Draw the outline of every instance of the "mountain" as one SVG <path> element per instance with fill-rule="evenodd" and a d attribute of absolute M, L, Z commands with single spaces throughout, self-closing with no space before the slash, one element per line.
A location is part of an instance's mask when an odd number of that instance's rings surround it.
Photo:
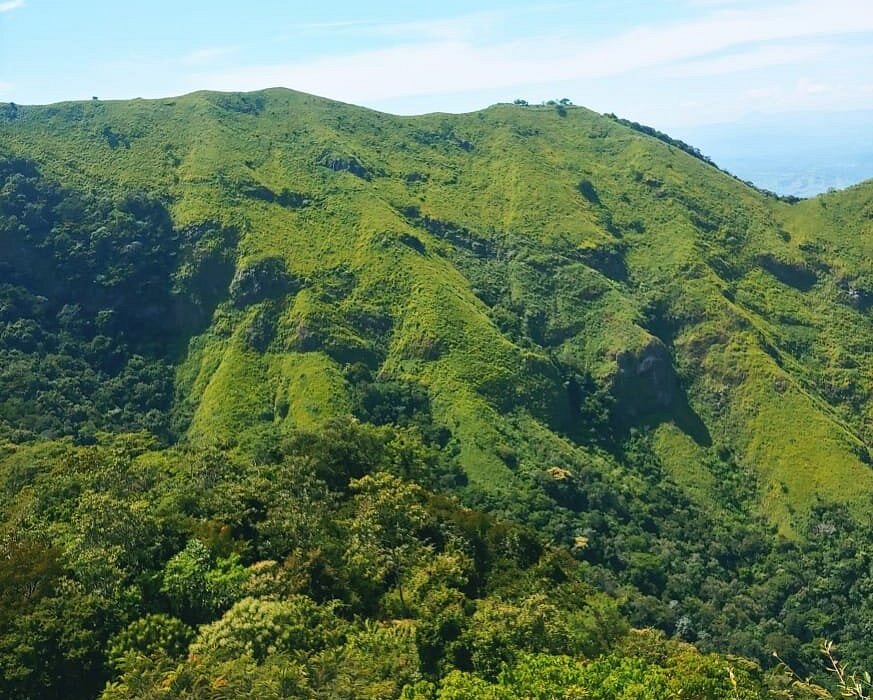
<path fill-rule="evenodd" d="M 501 519 L 523 524 L 582 561 L 586 580 L 624 600 L 623 612 L 634 626 L 654 626 L 711 650 L 767 659 L 773 648 L 815 673 L 818 637 L 839 637 L 850 660 L 870 662 L 863 631 L 873 615 L 859 580 L 871 565 L 862 543 L 870 542 L 871 446 L 873 439 L 873 182 L 796 203 L 755 189 L 715 167 L 691 147 L 650 130 L 576 107 L 500 105 L 470 115 L 391 116 L 277 88 L 248 94 L 198 93 L 167 100 L 0 106 L 0 434 L 5 439 L 6 527 L 34 524 L 21 511 L 41 473 L 64 474 L 64 456 L 111 449 L 123 433 L 151 434 L 132 456 L 148 465 L 185 463 L 180 454 L 221 455 L 232 464 L 271 465 L 300 452 L 301 435 L 368 425 L 419 445 L 404 472 L 396 455 L 386 459 L 401 476 Z M 42 526 L 67 517 L 59 507 L 36 519 Z M 817 575 L 834 598 L 811 592 Z"/>

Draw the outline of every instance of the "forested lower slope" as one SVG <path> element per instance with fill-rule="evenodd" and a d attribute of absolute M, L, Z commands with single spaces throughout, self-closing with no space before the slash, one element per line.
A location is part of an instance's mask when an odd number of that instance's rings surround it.
<path fill-rule="evenodd" d="M 316 697 L 314 655 L 407 645 L 389 656 L 407 666 L 354 681 L 396 683 L 371 697 L 396 697 L 405 681 L 412 697 L 475 697 L 456 683 L 520 684 L 538 663 L 567 687 L 595 688 L 595 657 L 646 679 L 665 674 L 651 697 L 672 697 L 676 663 L 711 663 L 679 643 L 769 662 L 774 649 L 802 674 L 821 672 L 820 639 L 835 638 L 847 660 L 873 668 L 869 643 L 873 403 L 873 184 L 793 203 L 754 189 L 714 167 L 692 148 L 649 129 L 573 107 L 496 106 L 470 115 L 389 116 L 285 90 L 245 94 L 197 93 L 171 100 L 73 103 L 39 107 L 0 105 L 0 382 L 6 610 L 26 592 L 25 614 L 0 613 L 3 676 L 20 695 L 61 692 L 69 673 L 88 673 L 83 697 L 126 668 L 114 697 L 164 683 L 171 667 L 194 686 L 226 677 L 215 663 L 255 664 L 272 689 L 280 673 L 295 674 L 299 697 Z M 248 648 L 239 620 L 315 615 L 327 636 Z M 485 523 L 451 536 L 449 523 L 470 516 L 533 539 L 494 569 L 482 556 Z M 474 617 L 542 620 L 552 605 L 563 629 L 527 648 Z M 410 578 L 457 601 L 456 620 L 437 622 Z M 510 650 L 479 662 L 478 629 L 488 629 Z M 589 598 L 609 609 L 601 640 L 590 640 Z M 356 547 L 355 523 L 403 511 L 410 521 L 376 524 Z M 237 651 L 196 669 L 216 634 Z M 629 636 L 626 626 L 659 628 L 675 642 Z M 558 585 L 591 587 L 566 603 L 551 596 Z M 335 463 L 318 452 L 332 440 L 352 450 Z M 406 533 L 388 545 L 370 542 L 374 532 Z M 124 666 L 121 647 L 146 654 Z M 297 513 L 310 498 L 324 513 Z M 51 606 L 82 604 L 66 615 Z"/>

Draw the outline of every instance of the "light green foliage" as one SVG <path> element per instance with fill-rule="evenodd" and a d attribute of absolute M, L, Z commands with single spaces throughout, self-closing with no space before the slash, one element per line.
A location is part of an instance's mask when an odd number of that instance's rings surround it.
<path fill-rule="evenodd" d="M 207 626 L 243 597 L 279 604 L 302 592 L 319 601 L 341 599 L 352 617 L 410 618 L 423 675 L 496 694 L 501 665 L 544 651 L 588 660 L 608 651 L 627 625 L 611 603 L 585 589 L 583 605 L 561 598 L 584 578 L 625 596 L 621 608 L 636 626 L 652 625 L 711 650 L 733 649 L 764 661 L 778 644 L 814 674 L 818 635 L 838 636 L 852 663 L 870 666 L 869 523 L 873 361 L 870 183 L 796 204 L 764 195 L 711 166 L 693 148 L 652 130 L 558 102 L 540 107 L 496 106 L 472 115 L 392 117 L 277 88 L 253 94 L 198 93 L 170 100 L 74 103 L 0 111 L 0 398 L 0 471 L 3 549 L 0 571 L 15 595 L 0 594 L 4 680 L 19 698 L 53 694 L 63 682 L 87 695 L 103 682 L 107 640 L 147 613 L 170 612 Z M 293 659 L 151 662 L 127 669 L 114 692 L 145 697 L 163 684 L 179 697 L 340 694 L 342 644 Z M 670 666 L 624 654 L 582 670 L 601 675 L 613 694 L 680 692 Z M 723 692 L 720 662 L 695 657 L 686 694 Z M 533 528 L 540 536 L 443 502 L 425 490 L 450 491 L 468 505 Z M 358 672 L 341 693 L 395 694 L 396 688 Z M 149 430 L 160 443 L 117 434 Z M 468 674 L 478 664 L 491 681 Z M 406 639 L 377 642 L 405 649 Z M 543 540 L 566 549 L 552 555 Z"/>
<path fill-rule="evenodd" d="M 527 597 L 517 602 L 507 602 L 495 597 L 481 602 L 473 615 L 467 632 L 473 668 L 484 677 L 495 678 L 504 664 L 512 664 L 516 654 L 522 651 L 594 656 L 606 649 L 626 632 L 626 625 L 611 600 L 589 599 L 588 605 L 580 604 L 576 610 L 562 609 L 545 594 Z"/>
<path fill-rule="evenodd" d="M 89 590 L 102 591 L 108 594 L 124 583 L 126 578 L 140 574 L 154 565 L 154 545 L 160 541 L 160 525 L 151 512 L 151 504 L 142 500 L 125 503 L 117 494 L 90 492 L 82 495 L 72 515 L 71 534 L 67 546 L 67 559 L 77 573 L 77 577 Z"/>
<path fill-rule="evenodd" d="M 121 669 L 130 655 L 139 655 L 155 658 L 177 659 L 183 655 L 194 635 L 193 630 L 179 620 L 165 614 L 150 614 L 136 620 L 114 636 L 110 641 L 107 655 L 109 664 L 116 669 Z"/>
<path fill-rule="evenodd" d="M 536 596 L 517 605 L 496 599 L 484 601 L 478 606 L 467 632 L 470 637 L 471 659 L 474 669 L 486 677 L 495 678 L 503 665 L 512 661 L 516 650 L 542 650 L 554 653 L 567 652 L 570 641 L 556 607 L 544 596 Z"/>
<path fill-rule="evenodd" d="M 498 678 L 500 684 L 514 689 L 515 694 L 527 696 L 534 700 L 547 700 L 551 698 L 560 698 L 564 700 L 573 700 L 586 697 L 583 682 L 584 675 L 580 664 L 570 657 L 554 655 L 523 653 L 514 665 L 505 667 Z"/>
<path fill-rule="evenodd" d="M 496 679 L 490 682 L 469 673 L 454 671 L 443 678 L 438 687 L 424 682 L 406 688 L 402 697 L 406 700 L 552 700 L 578 700 L 590 698 L 597 700 L 678 700 L 682 698 L 697 698 L 709 700 L 762 700 L 771 696 L 761 683 L 760 672 L 744 669 L 739 670 L 722 659 L 704 656 L 688 651 L 681 651 L 675 656 L 667 656 L 658 663 L 651 663 L 642 658 L 630 656 L 606 656 L 589 663 L 580 662 L 566 656 L 522 653 L 511 663 L 505 664 Z"/>
<path fill-rule="evenodd" d="M 121 679 L 107 684 L 100 696 L 101 700 L 112 700 L 155 699 L 170 697 L 182 700 L 231 700 L 236 698 L 278 700 L 282 698 L 308 698 L 305 670 L 300 664 L 287 657 L 277 656 L 269 663 L 259 665 L 248 655 L 220 664 L 216 664 L 206 659 L 193 659 L 176 665 L 169 663 L 154 665 L 140 664 L 127 669 Z"/>
<path fill-rule="evenodd" d="M 407 688 L 401 697 L 405 700 L 514 700 L 518 698 L 526 698 L 530 700 L 574 700 L 589 697 L 588 690 L 581 685 L 582 669 L 579 663 L 568 657 L 547 655 L 522 654 L 514 665 L 505 667 L 496 682 L 489 683 L 471 674 L 455 671 L 445 677 L 437 690 L 424 684 Z"/>
<path fill-rule="evenodd" d="M 669 684 L 671 693 L 678 697 L 705 697 L 720 700 L 762 700 L 767 696 L 761 687 L 762 673 L 758 667 L 742 659 L 726 659 L 713 655 L 700 655 L 690 648 L 672 658 L 669 668 L 672 676 Z"/>
<path fill-rule="evenodd" d="M 321 618 L 311 609 L 304 613 L 299 599 L 292 599 L 283 607 L 277 604 L 248 606 L 254 616 L 247 624 L 241 619 L 236 622 L 233 639 L 223 636 L 213 640 L 221 645 L 218 656 L 195 643 L 190 657 L 182 663 L 144 664 L 139 659 L 129 663 L 120 679 L 108 684 L 102 696 L 103 700 L 139 697 L 159 697 L 168 691 L 172 697 L 193 698 L 283 698 L 354 700 L 379 700 L 398 697 L 403 686 L 419 678 L 412 630 L 408 627 L 368 624 L 350 634 L 343 646 L 336 646 L 343 640 L 335 620 Z M 290 623 L 294 631 L 284 636 L 275 631 L 302 613 L 312 628 L 308 633 L 296 623 Z M 260 639 L 251 639 L 242 649 L 239 645 L 246 626 L 251 631 L 258 630 Z M 263 650 L 259 645 L 271 634 L 270 646 Z M 289 613 L 296 606 L 297 613 Z"/>
<path fill-rule="evenodd" d="M 177 300 L 206 315 L 194 338 L 178 333 L 176 349 L 160 359 L 179 364 L 175 428 L 196 442 L 232 445 L 259 455 L 277 435 L 355 411 L 344 369 L 359 361 L 389 380 L 413 379 L 426 388 L 435 420 L 451 428 L 463 468 L 476 487 L 498 495 L 519 488 L 518 479 L 538 468 L 525 448 L 543 430 L 589 448 L 612 429 L 674 423 L 700 446 L 718 440 L 761 479 L 758 502 L 784 534 L 795 534 L 816 497 L 862 506 L 873 484 L 863 459 L 869 439 L 871 371 L 869 323 L 869 185 L 793 205 L 765 196 L 712 167 L 692 148 L 655 131 L 567 105 L 563 117 L 548 109 L 500 105 L 473 115 L 404 118 L 380 115 L 281 89 L 247 95 L 195 94 L 171 100 L 27 107 L 0 122 L 3 151 L 33 162 L 10 166 L 77 192 L 96 187 L 116 196 L 135 189 L 167 197 L 179 250 L 158 246 L 158 257 L 177 286 Z M 696 452 L 664 444 L 660 456 L 673 474 L 707 471 Z M 33 322 L 47 330 L 49 322 L 17 310 L 8 320 L 11 343 Z M 515 475 L 498 450 L 517 418 L 519 429 Z M 123 240 L 140 234 L 122 201 Z M 149 259 L 133 258 L 126 274 L 139 275 Z M 135 421 L 135 402 L 121 408 L 128 424 Z M 788 437 L 800 423 L 810 429 L 794 442 Z M 13 401 L 5 412 L 14 417 L 25 409 Z M 695 496 L 715 502 L 716 495 L 692 488 Z M 607 447 L 620 451 L 621 433 Z"/>
<path fill-rule="evenodd" d="M 451 548 L 441 552 L 430 552 L 428 556 L 411 568 L 406 579 L 407 596 L 411 605 L 434 612 L 444 605 L 446 592 L 460 590 L 467 584 L 475 569 L 475 563 L 472 558 L 460 549 Z"/>
<path fill-rule="evenodd" d="M 643 660 L 631 657 L 605 657 L 586 666 L 584 670 L 584 684 L 590 688 L 590 696 L 598 700 L 655 700 L 669 697 L 667 673 L 661 668 L 645 663 Z"/>
<path fill-rule="evenodd" d="M 161 590 L 169 598 L 172 608 L 184 619 L 194 622 L 202 622 L 228 607 L 242 596 L 242 587 L 250 576 L 250 571 L 240 564 L 239 556 L 233 553 L 226 557 L 215 557 L 200 539 L 191 539 L 183 550 L 168 561 L 163 571 Z"/>
<path fill-rule="evenodd" d="M 274 654 L 287 654 L 297 651 L 315 651 L 337 644 L 344 636 L 344 626 L 329 607 L 320 606 L 306 596 L 295 595 L 281 601 L 245 598 L 237 603 L 218 620 L 202 627 L 191 647 L 191 653 L 197 656 L 204 656 L 215 662 L 227 661 L 246 655 L 259 662 Z"/>
<path fill-rule="evenodd" d="M 585 692 L 604 687 L 615 693 L 660 693 L 664 683 L 677 692 L 722 692 L 732 667 L 741 691 L 757 692 L 760 676 L 750 662 L 700 654 L 688 646 L 653 635 L 630 635 L 617 600 L 594 590 L 584 577 L 605 575 L 522 527 L 460 506 L 455 500 L 401 479 L 387 469 L 422 473 L 429 451 L 410 444 L 411 433 L 351 423 L 291 436 L 272 464 L 257 464 L 215 449 L 150 451 L 141 436 L 115 437 L 108 446 L 51 450 L 44 445 L 15 452 L 1 464 L 10 495 L 4 502 L 2 579 L 10 589 L 0 597 L 0 686 L 10 698 L 48 697 L 74 685 L 74 698 L 92 698 L 107 681 L 104 698 L 187 697 L 397 698 L 401 691 L 474 697 L 537 697 L 575 689 L 580 674 L 591 676 Z M 157 539 L 148 547 L 109 549 L 120 580 L 91 592 L 81 582 L 94 580 L 99 548 L 139 534 Z M 800 557 L 790 549 L 782 560 L 757 564 L 784 568 L 817 556 L 811 575 L 839 589 L 830 572 L 858 571 L 866 559 L 842 559 L 839 567 L 812 548 Z M 142 501 L 151 505 L 127 523 L 108 517 Z M 852 530 L 823 510 L 820 531 Z M 190 629 L 169 612 L 203 619 L 189 648 Z M 634 614 L 651 601 L 628 589 L 626 607 Z M 670 585 L 694 586 L 694 561 Z M 784 577 L 745 596 L 773 596 Z M 682 600 L 697 625 L 708 613 Z M 736 615 L 744 595 L 724 607 Z M 647 685 L 639 686 L 638 669 L 646 668 Z M 276 552 L 277 560 L 257 560 L 262 552 Z M 809 624 L 796 613 L 791 624 Z M 107 525 L 101 535 L 91 521 Z"/>
<path fill-rule="evenodd" d="M 428 514 L 424 507 L 424 491 L 419 487 L 406 483 L 386 472 L 379 472 L 351 482 L 350 486 L 355 495 L 353 499 L 353 514 L 348 526 L 350 535 L 345 558 L 352 569 L 377 584 L 388 582 L 398 588 L 401 606 L 405 609 L 406 605 L 403 595 L 404 579 L 408 570 L 433 550 L 419 535 L 428 521 Z"/>
<path fill-rule="evenodd" d="M 367 624 L 360 630 L 350 634 L 342 649 L 338 678 L 332 685 L 332 697 L 366 700 L 377 700 L 381 698 L 397 698 L 404 687 L 415 682 L 421 677 L 418 654 L 415 643 L 415 628 L 398 622 L 394 624 Z"/>

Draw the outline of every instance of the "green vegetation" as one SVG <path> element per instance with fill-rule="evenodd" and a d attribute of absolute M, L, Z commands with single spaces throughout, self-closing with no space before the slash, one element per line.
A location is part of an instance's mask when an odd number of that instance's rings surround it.
<path fill-rule="evenodd" d="M 0 689 L 13 697 L 156 697 L 161 687 L 180 697 L 742 697 L 815 697 L 774 668 L 773 650 L 802 676 L 828 683 L 820 640 L 835 639 L 852 668 L 873 668 L 869 639 L 873 408 L 873 187 L 870 183 L 803 202 L 779 201 L 721 172 L 682 142 L 569 104 L 500 105 L 472 115 L 392 117 L 284 90 L 245 94 L 197 93 L 172 100 L 74 103 L 0 111 Z"/>
<path fill-rule="evenodd" d="M 618 599 L 595 590 L 588 569 L 567 551 L 546 545 L 528 529 L 467 509 L 404 478 L 429 453 L 423 443 L 393 429 L 333 421 L 317 432 L 295 433 L 284 439 L 270 462 L 257 464 L 226 452 L 182 448 L 154 451 L 155 443 L 142 435 L 119 436 L 107 445 L 86 446 L 46 443 L 13 451 L 5 461 L 3 556 L 0 560 L 0 670 L 5 698 L 121 698 L 170 697 L 411 698 L 557 696 L 555 687 L 576 698 L 584 687 L 599 697 L 637 697 L 641 687 L 652 697 L 685 697 L 696 688 L 708 688 L 706 698 L 767 697 L 768 684 L 788 683 L 778 672 L 768 679 L 754 662 L 702 654 L 655 631 L 631 632 Z"/>

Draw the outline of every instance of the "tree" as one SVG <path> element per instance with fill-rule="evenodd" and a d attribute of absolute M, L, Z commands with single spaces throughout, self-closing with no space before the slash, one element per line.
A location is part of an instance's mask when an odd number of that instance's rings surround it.
<path fill-rule="evenodd" d="M 431 546 L 417 536 L 430 519 L 424 505 L 424 491 L 416 485 L 406 483 L 388 472 L 379 472 L 351 482 L 350 486 L 355 495 L 353 499 L 353 516 L 349 523 L 349 542 L 346 552 L 346 561 L 377 585 L 385 582 L 396 585 L 404 613 L 408 612 L 403 592 L 404 577 L 410 568 L 432 550 Z"/>
<path fill-rule="evenodd" d="M 217 621 L 201 627 L 198 637 L 191 646 L 191 654 L 198 657 L 202 656 L 216 663 L 230 661 L 246 654 L 259 663 L 276 654 L 284 654 L 300 651 L 310 653 L 342 643 L 346 626 L 334 613 L 334 605 L 322 606 L 304 595 L 293 595 L 285 600 L 278 601 L 252 598 L 246 598 L 238 602 Z"/>
<path fill-rule="evenodd" d="M 176 618 L 163 614 L 150 614 L 134 621 L 110 640 L 108 648 L 108 657 L 110 665 L 117 669 L 122 669 L 129 655 L 140 655 L 152 658 L 178 659 L 184 654 L 193 635 L 193 630 Z"/>
<path fill-rule="evenodd" d="M 212 554 L 203 542 L 196 538 L 189 541 L 184 550 L 170 559 L 163 571 L 162 592 L 168 596 L 174 610 L 186 621 L 201 622 L 208 620 L 241 597 L 243 584 L 250 576 L 250 571 L 239 563 L 239 557 L 234 552 L 227 557 L 214 560 Z"/>
<path fill-rule="evenodd" d="M 505 664 L 514 662 L 517 653 L 521 651 L 560 653 L 567 653 L 572 645 L 570 632 L 567 628 L 564 614 L 543 594 L 535 594 L 517 602 L 504 601 L 496 597 L 481 599 L 465 633 L 465 641 L 468 647 L 473 668 L 486 678 L 495 679 Z"/>

